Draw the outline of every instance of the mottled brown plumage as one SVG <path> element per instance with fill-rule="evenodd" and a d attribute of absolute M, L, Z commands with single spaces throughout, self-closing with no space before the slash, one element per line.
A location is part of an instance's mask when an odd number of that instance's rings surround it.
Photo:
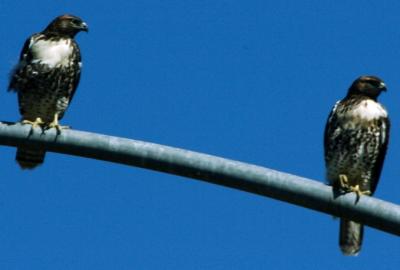
<path fill-rule="evenodd" d="M 346 192 L 353 191 L 359 195 L 373 195 L 377 186 L 383 165 L 389 138 L 390 123 L 386 109 L 376 101 L 381 92 L 387 89 L 382 80 L 374 76 L 361 76 L 351 85 L 345 98 L 337 102 L 330 114 L 325 130 L 324 143 L 327 180 L 339 192 Z M 341 219 L 339 241 L 342 252 L 346 255 L 357 255 L 361 248 L 363 236 L 363 225 L 350 220 Z"/>
<path fill-rule="evenodd" d="M 33 35 L 26 40 L 21 53 L 19 63 L 12 72 L 8 90 L 18 92 L 19 111 L 22 117 L 22 123 L 28 123 L 34 126 L 38 125 L 44 128 L 56 127 L 59 131 L 62 127 L 57 123 L 63 116 L 68 106 L 72 99 L 80 80 L 81 64 L 81 57 L 79 48 L 74 39 L 75 35 L 81 31 L 87 31 L 88 27 L 80 18 L 70 15 L 63 15 L 56 18 L 41 32 Z M 22 168 L 32 169 L 44 161 L 45 152 L 41 149 L 37 147 L 25 148 L 18 148 L 16 159 Z"/>

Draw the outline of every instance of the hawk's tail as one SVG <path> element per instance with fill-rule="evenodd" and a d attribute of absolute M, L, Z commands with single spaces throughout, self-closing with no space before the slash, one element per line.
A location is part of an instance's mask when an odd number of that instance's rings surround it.
<path fill-rule="evenodd" d="M 339 242 L 341 250 L 344 255 L 354 256 L 358 255 L 358 254 L 361 249 L 362 242 L 363 236 L 363 231 L 364 229 L 362 224 L 350 220 L 342 219 L 340 221 L 340 229 Z"/>
<path fill-rule="evenodd" d="M 42 164 L 44 161 L 45 155 L 45 151 L 40 149 L 34 148 L 27 148 L 23 147 L 25 148 L 18 148 L 16 154 L 16 160 L 22 169 L 33 169 L 38 166 Z"/>

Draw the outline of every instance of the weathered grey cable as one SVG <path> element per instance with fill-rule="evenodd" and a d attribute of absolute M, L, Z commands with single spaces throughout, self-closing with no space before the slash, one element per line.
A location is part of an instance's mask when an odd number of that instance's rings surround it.
<path fill-rule="evenodd" d="M 73 130 L 63 130 L 58 136 L 55 128 L 42 133 L 40 127 L 32 131 L 30 126 L 11 123 L 0 123 L 0 144 L 9 146 L 38 145 L 49 151 L 92 158 L 155 170 L 197 179 L 261 195 L 295 204 L 332 215 L 348 218 L 358 221 L 370 226 L 400 236 L 400 206 L 374 198 L 363 196 L 355 205 L 356 197 L 353 193 L 339 196 L 334 196 L 331 187 L 316 181 L 262 167 L 181 149 L 145 142 Z"/>

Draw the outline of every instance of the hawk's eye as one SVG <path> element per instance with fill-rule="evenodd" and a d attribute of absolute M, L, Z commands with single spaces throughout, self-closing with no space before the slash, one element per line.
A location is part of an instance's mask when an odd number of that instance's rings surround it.
<path fill-rule="evenodd" d="M 79 25 L 80 23 L 81 22 L 77 19 L 72 19 L 72 23 L 75 25 Z"/>
<path fill-rule="evenodd" d="M 368 83 L 374 87 L 379 87 L 380 86 L 380 82 L 376 81 L 369 81 Z"/>

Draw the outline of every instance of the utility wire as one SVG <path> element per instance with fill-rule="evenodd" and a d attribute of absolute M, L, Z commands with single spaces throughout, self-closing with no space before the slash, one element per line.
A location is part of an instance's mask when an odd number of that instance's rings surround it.
<path fill-rule="evenodd" d="M 350 193 L 338 196 L 334 195 L 331 187 L 320 182 L 254 165 L 181 149 L 135 140 L 73 130 L 62 130 L 59 135 L 55 129 L 43 131 L 39 128 L 32 129 L 30 125 L 25 125 L 0 122 L 0 144 L 8 146 L 39 146 L 48 151 L 96 159 L 159 171 L 196 179 L 272 198 L 336 216 L 351 219 L 380 230 L 400 236 L 400 206 L 398 205 L 363 195 L 356 204 L 356 194 Z"/>

